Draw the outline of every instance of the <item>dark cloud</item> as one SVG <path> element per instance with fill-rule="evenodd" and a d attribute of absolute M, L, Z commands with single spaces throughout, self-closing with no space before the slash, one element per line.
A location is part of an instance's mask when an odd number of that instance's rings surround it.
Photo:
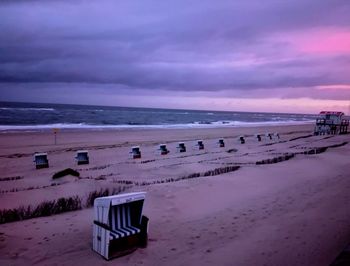
<path fill-rule="evenodd" d="M 162 1 L 4 1 L 0 2 L 0 32 L 0 84 L 15 84 L 32 83 L 46 85 L 51 83 L 74 84 L 113 84 L 133 89 L 176 91 L 236 91 L 269 89 L 298 88 L 337 84 L 350 84 L 350 78 L 347 71 L 350 67 L 350 54 L 307 55 L 295 50 L 288 42 L 273 39 L 274 36 L 307 30 L 327 28 L 345 28 L 349 31 L 350 16 L 350 3 L 346 0 L 307 0 L 285 1 L 274 0 L 264 1 L 257 0 L 239 1 L 178 1 L 174 2 Z M 310 97 L 318 97 L 314 94 L 309 95 L 306 90 L 304 95 L 299 92 L 295 94 Z M 112 86 L 109 90 L 119 90 Z"/>

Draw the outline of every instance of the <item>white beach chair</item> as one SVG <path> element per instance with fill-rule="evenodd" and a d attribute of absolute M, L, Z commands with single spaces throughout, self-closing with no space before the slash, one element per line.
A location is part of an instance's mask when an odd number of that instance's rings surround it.
<path fill-rule="evenodd" d="M 36 169 L 47 168 L 49 167 L 49 163 L 47 157 L 47 153 L 36 153 L 34 154 L 34 158 L 33 162 L 34 160 L 36 167 Z"/>
<path fill-rule="evenodd" d="M 88 151 L 84 150 L 78 150 L 76 154 L 75 160 L 76 159 L 78 165 L 85 164 L 89 164 L 89 160 Z"/>
<path fill-rule="evenodd" d="M 275 132 L 274 135 L 273 135 L 276 140 L 279 140 L 280 138 L 280 136 L 278 132 Z"/>
<path fill-rule="evenodd" d="M 142 210 L 145 198 L 145 192 L 137 192 L 97 198 L 94 201 L 94 212 L 93 235 L 93 249 L 107 260 L 111 258 L 121 256 L 130 253 L 138 247 L 146 246 L 147 242 L 148 228 L 148 218 L 142 215 Z"/>

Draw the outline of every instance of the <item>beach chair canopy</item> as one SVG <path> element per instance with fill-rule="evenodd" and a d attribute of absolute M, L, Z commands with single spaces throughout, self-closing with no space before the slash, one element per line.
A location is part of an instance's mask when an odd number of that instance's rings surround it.
<path fill-rule="evenodd" d="M 125 204 L 130 204 L 131 202 L 142 201 L 141 209 L 139 211 L 141 215 L 143 202 L 145 198 L 146 192 L 136 192 L 134 193 L 129 193 L 104 197 L 97 198 L 94 200 L 95 216 L 95 220 L 105 224 L 109 224 L 109 217 L 114 207 Z M 139 221 L 140 223 L 141 216 L 139 217 Z M 116 213 L 113 214 L 116 215 Z"/>
<path fill-rule="evenodd" d="M 133 153 L 139 153 L 140 151 L 140 146 L 133 146 L 131 149 Z"/>

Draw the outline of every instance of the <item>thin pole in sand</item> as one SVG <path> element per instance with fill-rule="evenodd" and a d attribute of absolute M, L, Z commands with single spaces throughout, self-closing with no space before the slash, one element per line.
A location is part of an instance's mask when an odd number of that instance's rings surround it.
<path fill-rule="evenodd" d="M 60 130 L 57 128 L 53 128 L 54 138 L 54 143 L 56 146 L 57 142 L 57 132 Z"/>

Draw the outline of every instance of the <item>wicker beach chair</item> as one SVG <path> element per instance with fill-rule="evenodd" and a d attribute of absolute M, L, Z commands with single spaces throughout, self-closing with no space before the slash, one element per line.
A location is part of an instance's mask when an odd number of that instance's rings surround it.
<path fill-rule="evenodd" d="M 204 144 L 203 140 L 198 140 L 196 145 L 196 147 L 197 145 L 199 150 L 203 150 L 204 148 Z"/>
<path fill-rule="evenodd" d="M 161 155 L 166 155 L 170 152 L 169 151 L 167 148 L 166 144 L 160 144 L 159 147 L 158 151 L 159 150 Z"/>
<path fill-rule="evenodd" d="M 240 136 L 239 139 L 239 140 L 241 144 L 245 144 L 245 140 L 244 136 Z"/>
<path fill-rule="evenodd" d="M 218 141 L 219 147 L 222 147 L 220 148 L 225 147 L 225 144 L 224 139 L 219 139 Z"/>
<path fill-rule="evenodd" d="M 35 153 L 34 156 L 34 160 L 33 160 L 35 163 L 36 169 L 47 168 L 49 167 L 49 163 L 47 157 L 47 153 Z"/>
<path fill-rule="evenodd" d="M 261 134 L 255 134 L 255 137 L 258 142 L 261 142 L 262 140 Z"/>
<path fill-rule="evenodd" d="M 89 160 L 88 151 L 84 150 L 81 150 L 77 151 L 75 159 L 76 159 L 78 165 L 85 164 L 89 164 Z"/>
<path fill-rule="evenodd" d="M 127 254 L 139 247 L 144 247 L 147 245 L 148 225 L 149 219 L 141 214 L 145 198 L 145 192 L 136 192 L 104 197 L 96 198 L 94 202 L 93 242 L 93 249 L 107 260 Z"/>
<path fill-rule="evenodd" d="M 270 141 L 271 139 L 272 141 L 272 134 L 271 133 L 267 133 L 265 134 L 266 140 Z"/>
<path fill-rule="evenodd" d="M 279 140 L 280 138 L 280 136 L 278 132 L 275 132 L 274 135 L 273 135 L 276 140 Z"/>
<path fill-rule="evenodd" d="M 180 153 L 185 152 L 186 152 L 186 147 L 184 142 L 179 142 L 177 148 L 177 149 Z"/>
<path fill-rule="evenodd" d="M 137 159 L 141 158 L 141 154 L 140 147 L 138 146 L 134 146 L 131 148 L 131 152 L 130 153 L 133 159 Z"/>

